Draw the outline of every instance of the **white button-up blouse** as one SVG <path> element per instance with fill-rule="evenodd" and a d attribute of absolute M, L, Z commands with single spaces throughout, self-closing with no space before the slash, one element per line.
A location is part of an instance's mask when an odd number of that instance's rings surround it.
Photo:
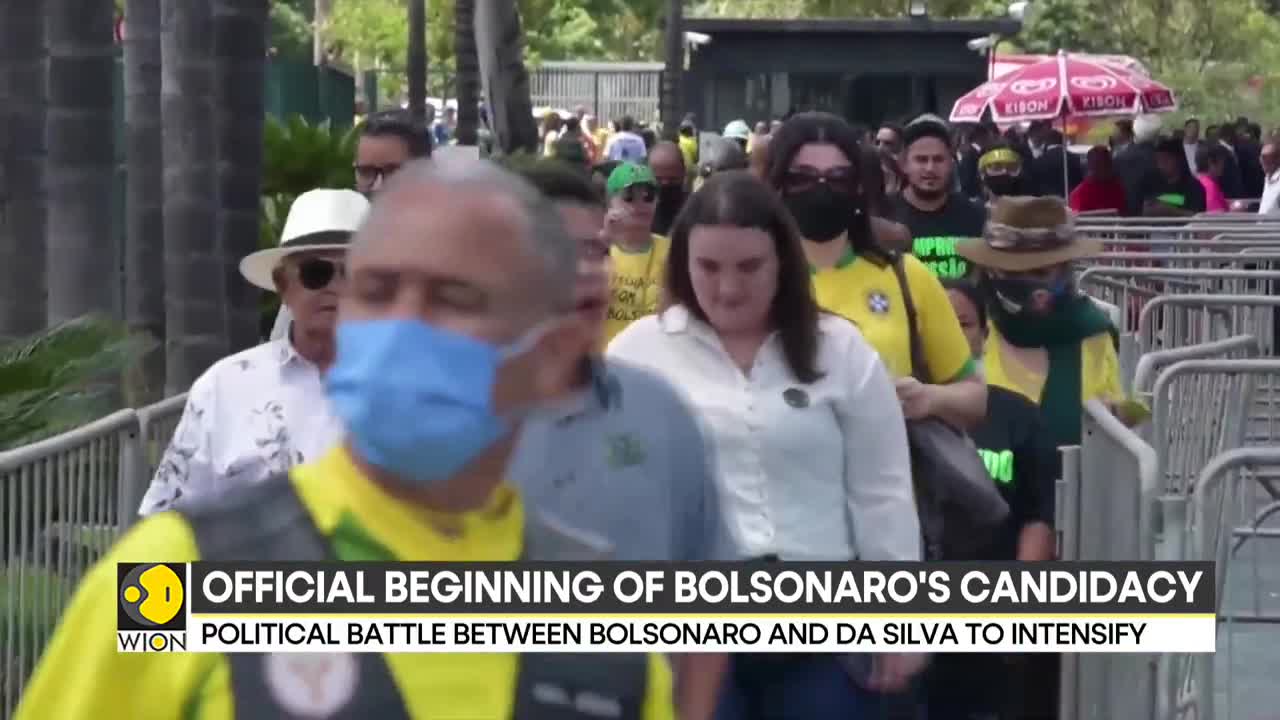
<path fill-rule="evenodd" d="M 918 560 L 921 556 L 920 529 L 916 512 L 904 418 L 891 380 L 878 355 L 849 320 L 825 313 L 820 317 L 817 367 L 824 375 L 813 383 L 800 383 L 790 371 L 776 332 L 761 347 L 750 373 L 743 373 L 726 351 L 713 329 L 678 306 L 634 322 L 610 343 L 607 354 L 653 369 L 684 393 L 703 422 L 715 454 L 716 477 L 722 508 L 741 558 L 775 555 L 784 560 Z"/>

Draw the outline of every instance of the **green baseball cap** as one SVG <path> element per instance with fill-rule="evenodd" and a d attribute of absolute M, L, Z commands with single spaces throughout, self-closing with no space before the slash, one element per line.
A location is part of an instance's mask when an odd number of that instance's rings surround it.
<path fill-rule="evenodd" d="M 607 180 L 607 192 L 609 196 L 617 195 L 627 188 L 639 184 L 657 185 L 656 179 L 650 167 L 646 165 L 630 162 L 625 162 L 614 169 Z"/>

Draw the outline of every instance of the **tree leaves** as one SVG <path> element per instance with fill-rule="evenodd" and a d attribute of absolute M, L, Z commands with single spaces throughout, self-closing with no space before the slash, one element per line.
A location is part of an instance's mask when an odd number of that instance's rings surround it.
<path fill-rule="evenodd" d="M 85 316 L 53 327 L 37 335 L 0 346 L 0 449 L 11 447 L 92 421 L 114 407 L 113 396 L 121 374 L 157 345 L 154 340 L 131 333 L 123 325 L 103 317 Z"/>
<path fill-rule="evenodd" d="M 1006 40 L 1000 50 L 1052 53 L 1060 49 L 1082 52 L 1127 54 L 1138 58 L 1159 78 L 1174 86 L 1184 107 L 1201 115 L 1269 113 L 1279 77 L 1258 90 L 1256 78 L 1273 78 L 1280 56 L 1279 0 L 1034 0 L 1031 20 L 1017 37 Z M 527 60 L 533 65 L 546 60 L 660 60 L 664 0 L 517 0 L 523 19 Z M 380 85 L 395 97 L 403 84 L 407 37 L 403 0 L 334 0 L 334 17 L 326 31 L 341 50 L 343 61 L 365 68 L 381 66 Z M 907 0 L 687 0 L 688 17 L 858 18 L 903 17 Z M 429 95 L 449 94 L 454 65 L 453 0 L 428 0 L 428 47 L 431 69 Z M 928 0 L 932 17 L 1002 17 L 1007 12 L 1008 0 Z M 276 4 L 296 8 L 311 0 L 277 0 Z"/>

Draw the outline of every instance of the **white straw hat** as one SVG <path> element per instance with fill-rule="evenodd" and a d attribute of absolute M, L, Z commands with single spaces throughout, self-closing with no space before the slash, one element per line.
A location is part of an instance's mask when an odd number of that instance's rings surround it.
<path fill-rule="evenodd" d="M 284 258 L 291 254 L 321 250 L 345 250 L 364 219 L 369 207 L 368 200 L 361 194 L 351 190 L 319 189 L 303 193 L 292 203 L 278 247 L 259 251 L 243 258 L 239 266 L 242 274 L 251 284 L 266 290 L 275 291 L 272 274 Z"/>

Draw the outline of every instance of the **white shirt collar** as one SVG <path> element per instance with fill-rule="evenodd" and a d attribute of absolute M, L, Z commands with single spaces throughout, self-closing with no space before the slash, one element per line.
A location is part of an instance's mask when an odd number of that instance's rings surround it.
<path fill-rule="evenodd" d="M 286 335 L 285 337 L 270 341 L 269 345 L 273 346 L 273 351 L 281 368 L 293 366 L 316 368 L 315 364 L 300 354 L 294 345 L 290 336 Z"/>
<path fill-rule="evenodd" d="M 673 305 L 661 313 L 658 318 L 661 329 L 668 334 L 686 334 L 695 339 L 718 346 L 722 345 L 719 335 L 709 324 L 698 319 L 684 305 Z M 777 337 L 776 329 L 767 336 L 762 346 L 767 345 Z M 818 334 L 826 334 L 826 331 L 819 322 Z"/>

